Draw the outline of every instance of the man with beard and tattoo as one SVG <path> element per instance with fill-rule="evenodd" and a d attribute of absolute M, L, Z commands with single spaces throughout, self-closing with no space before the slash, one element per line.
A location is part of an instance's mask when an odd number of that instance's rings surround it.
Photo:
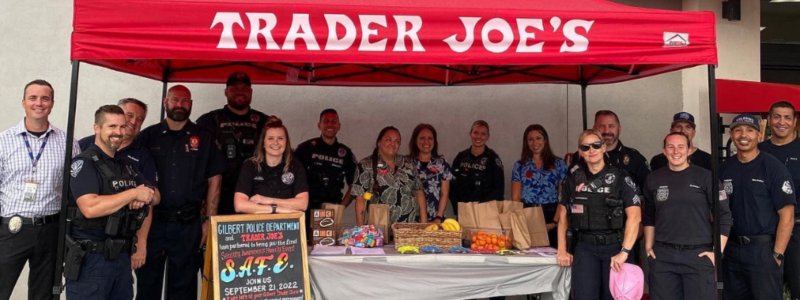
<path fill-rule="evenodd" d="M 67 299 L 133 299 L 131 255 L 136 252 L 135 242 L 137 231 L 144 221 L 144 215 L 149 209 L 147 205 L 155 205 L 158 201 L 159 194 L 136 169 L 127 158 L 116 153 L 123 141 L 123 133 L 128 125 L 121 107 L 113 105 L 104 105 L 95 112 L 95 142 L 72 161 L 70 174 L 73 178 L 70 182 L 70 194 L 67 213 L 70 222 L 66 246 L 67 250 L 64 272 L 66 279 Z"/>
<path fill-rule="evenodd" d="M 225 159 L 217 147 L 213 134 L 206 129 L 189 121 L 192 105 L 191 93 L 185 86 L 177 85 L 170 88 L 163 102 L 167 115 L 166 119 L 143 130 L 137 138 L 145 148 L 149 149 L 155 159 L 159 177 L 158 187 L 162 195 L 162 202 L 153 212 L 153 220 L 147 242 L 147 255 L 145 265 L 137 271 L 137 299 L 160 299 L 164 274 L 165 260 L 168 267 L 166 282 L 166 299 L 197 299 L 197 274 L 200 262 L 196 254 L 199 248 L 204 246 L 208 231 L 208 217 L 217 214 L 220 193 L 221 175 L 226 169 Z M 205 201 L 207 216 L 201 216 L 201 205 Z"/>
<path fill-rule="evenodd" d="M 798 139 L 795 129 L 797 118 L 796 110 L 792 104 L 786 101 L 778 101 L 771 106 L 768 117 L 768 122 L 771 129 L 772 135 L 770 139 L 758 144 L 759 150 L 774 156 L 786 166 L 792 178 L 795 187 L 800 186 L 800 139 Z M 784 271 L 784 280 L 790 291 L 792 300 L 800 299 L 800 226 L 795 226 L 787 247 L 785 252 Z M 800 221 L 799 211 L 795 210 L 795 225 Z"/>
<path fill-rule="evenodd" d="M 770 154 L 763 153 L 756 147 L 761 134 L 758 119 L 750 114 L 742 114 L 734 118 L 730 126 L 730 135 L 737 152 L 736 156 L 727 159 L 720 166 L 720 179 L 730 202 L 730 209 L 734 220 L 719 274 L 724 284 L 723 294 L 725 300 L 764 299 L 778 300 L 783 299 L 782 279 L 784 255 L 791 236 L 795 221 L 795 198 L 791 175 L 783 163 Z"/>
<path fill-rule="evenodd" d="M 257 142 L 268 116 L 261 112 L 255 110 L 250 107 L 252 94 L 251 81 L 249 76 L 242 72 L 235 72 L 228 77 L 224 94 L 227 99 L 227 104 L 222 108 L 207 113 L 197 118 L 197 124 L 208 129 L 214 134 L 223 155 L 227 157 L 228 169 L 222 176 L 222 185 L 218 215 L 236 214 L 233 203 L 234 194 L 241 167 L 245 160 L 253 156 Z"/>
<path fill-rule="evenodd" d="M 606 162 L 615 167 L 625 170 L 634 181 L 637 187 L 643 187 L 650 172 L 649 166 L 645 157 L 634 148 L 626 147 L 619 139 L 621 132 L 621 123 L 616 113 L 609 110 L 601 110 L 596 112 L 593 129 L 601 133 L 607 148 L 605 155 Z M 639 266 L 642 262 L 640 240 L 641 239 L 637 239 L 631 254 Z M 569 162 L 571 170 L 581 157 L 575 152 Z M 639 233 L 641 238 L 643 230 L 640 227 Z M 644 196 L 640 196 L 644 201 L 648 201 Z M 641 189 L 636 190 L 641 193 Z"/>
<path fill-rule="evenodd" d="M 142 147 L 140 142 L 136 141 L 135 138 L 139 133 L 147 113 L 147 105 L 138 99 L 132 98 L 123 98 L 116 104 L 123 110 L 128 125 L 123 130 L 123 136 L 122 141 L 116 154 L 122 157 L 126 157 L 129 161 L 145 179 L 155 187 L 157 184 L 157 174 L 154 160 L 150 154 L 149 149 Z M 132 269 L 137 269 L 145 263 L 147 236 L 152 220 L 152 210 L 153 206 L 149 206 L 150 211 L 147 216 L 146 220 L 137 234 L 137 252 L 131 256 Z M 96 136 L 90 135 L 78 141 L 82 151 L 84 151 L 94 144 Z"/>

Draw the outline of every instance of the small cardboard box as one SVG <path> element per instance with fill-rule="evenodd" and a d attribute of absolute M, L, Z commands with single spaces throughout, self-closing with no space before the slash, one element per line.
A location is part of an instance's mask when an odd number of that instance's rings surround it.
<path fill-rule="evenodd" d="M 311 213 L 311 229 L 329 229 L 333 230 L 335 227 L 335 210 L 331 209 L 314 209 Z"/>
<path fill-rule="evenodd" d="M 332 246 L 336 244 L 336 231 L 332 229 L 312 229 L 312 246 L 322 243 L 324 245 Z"/>

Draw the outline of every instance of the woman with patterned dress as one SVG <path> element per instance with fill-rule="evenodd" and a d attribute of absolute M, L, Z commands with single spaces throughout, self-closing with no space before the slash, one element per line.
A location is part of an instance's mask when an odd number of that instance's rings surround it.
<path fill-rule="evenodd" d="M 554 155 L 549 142 L 549 136 L 543 126 L 536 124 L 527 127 L 523 135 L 521 159 L 513 166 L 511 188 L 512 200 L 520 202 L 526 207 L 540 206 L 543 211 L 551 247 L 557 247 L 556 223 L 554 222 L 561 182 L 566 178 L 567 168 L 565 162 Z"/>
<path fill-rule="evenodd" d="M 364 224 L 364 212 L 366 205 L 365 193 L 373 194 L 370 200 L 374 203 L 387 204 L 390 208 L 390 224 L 401 222 L 411 223 L 416 222 L 426 222 L 427 218 L 420 219 L 420 215 L 427 215 L 425 198 L 414 162 L 406 156 L 397 154 L 401 144 L 401 137 L 399 131 L 395 128 L 390 126 L 382 129 L 376 141 L 376 147 L 371 155 L 361 160 L 357 166 L 351 195 L 356 198 L 356 218 L 358 224 Z"/>
<path fill-rule="evenodd" d="M 414 130 L 409 145 L 409 157 L 412 158 L 416 166 L 426 199 L 427 207 L 427 220 L 430 222 L 439 223 L 444 221 L 449 192 L 449 182 L 452 178 L 449 165 L 443 156 L 440 156 L 438 152 L 438 142 L 436 130 L 430 124 L 419 124 Z"/>

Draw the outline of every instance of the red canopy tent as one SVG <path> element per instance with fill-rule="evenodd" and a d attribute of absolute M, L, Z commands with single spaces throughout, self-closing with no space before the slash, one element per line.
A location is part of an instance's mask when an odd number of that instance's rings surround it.
<path fill-rule="evenodd" d="M 715 121 L 714 66 L 717 62 L 715 16 L 710 12 L 683 12 L 629 7 L 600 0 L 518 0 L 496 1 L 473 0 L 163 0 L 75 0 L 71 57 L 73 61 L 68 137 L 73 138 L 79 61 L 161 81 L 165 94 L 167 82 L 222 83 L 233 70 L 248 70 L 254 83 L 267 84 L 360 86 L 412 86 L 541 83 L 565 83 L 581 85 L 584 105 L 583 118 L 586 127 L 585 90 L 588 85 L 619 82 L 701 65 L 708 65 L 711 115 Z M 64 193 L 68 195 L 69 163 L 66 159 Z M 712 122 L 711 134 L 717 134 L 718 123 Z M 57 259 L 63 262 L 63 252 Z M 55 276 L 60 280 L 60 268 Z"/>
<path fill-rule="evenodd" d="M 800 86 L 794 85 L 732 80 L 716 79 L 717 91 L 717 109 L 718 113 L 766 113 L 774 102 L 782 100 L 790 102 L 796 107 L 800 107 Z"/>

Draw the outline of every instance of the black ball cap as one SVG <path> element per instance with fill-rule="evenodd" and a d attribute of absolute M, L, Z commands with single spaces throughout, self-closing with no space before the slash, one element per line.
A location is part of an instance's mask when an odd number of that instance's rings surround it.
<path fill-rule="evenodd" d="M 243 83 L 247 85 L 247 86 L 251 86 L 251 82 L 250 78 L 246 73 L 242 72 L 233 72 L 228 78 L 226 82 L 226 86 L 230 86 L 235 85 L 238 83 Z"/>

